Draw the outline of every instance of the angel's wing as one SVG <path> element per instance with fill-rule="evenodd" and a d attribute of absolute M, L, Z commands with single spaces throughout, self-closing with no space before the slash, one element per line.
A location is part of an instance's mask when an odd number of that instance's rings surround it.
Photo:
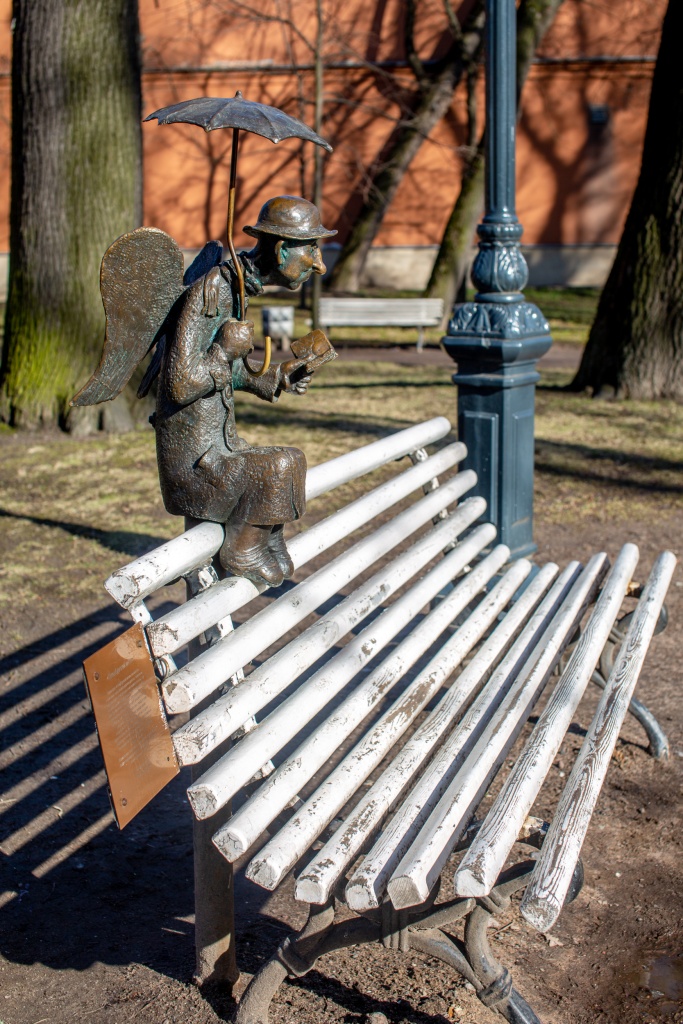
<path fill-rule="evenodd" d="M 115 398 L 124 388 L 138 364 L 151 348 L 171 308 L 183 290 L 183 255 L 176 242 L 162 230 L 151 228 L 139 228 L 118 238 L 105 253 L 101 264 L 100 286 L 106 317 L 106 330 L 103 350 L 99 365 L 88 382 L 71 401 L 71 405 L 84 406 L 96 404 Z"/>
<path fill-rule="evenodd" d="M 221 263 L 223 250 L 222 244 L 218 241 L 212 241 L 205 244 L 185 272 L 183 279 L 183 284 L 188 287 L 206 274 L 210 270 Z M 151 361 L 137 390 L 137 397 L 141 399 L 147 395 L 155 379 L 160 372 L 165 346 L 165 337 L 161 337 L 158 341 Z"/>
<path fill-rule="evenodd" d="M 206 243 L 197 255 L 186 271 L 182 282 L 187 286 L 191 285 L 215 266 L 218 266 L 222 262 L 223 247 L 220 241 L 216 240 Z"/>

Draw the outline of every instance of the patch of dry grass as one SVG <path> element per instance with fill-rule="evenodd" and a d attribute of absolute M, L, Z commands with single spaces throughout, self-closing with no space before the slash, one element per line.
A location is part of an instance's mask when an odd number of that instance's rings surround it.
<path fill-rule="evenodd" d="M 29 607 L 40 615 L 51 600 L 92 600 L 103 594 L 102 581 L 114 568 L 180 531 L 181 523 L 164 512 L 158 488 L 153 432 L 146 430 L 130 434 L 77 441 L 58 435 L 25 437 L 2 433 L 0 474 L 0 604 Z M 683 491 L 683 409 L 671 403 L 608 403 L 558 390 L 568 377 L 557 372 L 545 375 L 537 394 L 536 515 L 538 521 L 574 523 L 579 530 L 594 520 L 648 519 L 680 508 Z M 436 414 L 456 420 L 456 393 L 447 370 L 431 367 L 407 367 L 386 363 L 337 363 L 327 369 L 304 399 L 287 395 L 273 407 L 245 394 L 237 397 L 237 419 L 242 435 L 255 444 L 288 444 L 304 449 L 310 466 Z M 310 508 L 314 518 L 365 489 L 363 482 L 354 482 L 332 498 L 321 498 Z"/>
<path fill-rule="evenodd" d="M 550 522 L 579 522 L 583 520 L 618 521 L 664 516 L 683 506 L 683 407 L 672 402 L 610 402 L 564 392 L 559 388 L 569 382 L 569 375 L 557 371 L 545 374 L 537 393 L 536 416 L 536 451 L 535 516 Z"/>
<path fill-rule="evenodd" d="M 60 435 L 2 438 L 2 467 L 0 471 L 0 514 L 2 521 L 0 582 L 2 603 L 42 604 L 45 599 L 91 596 L 101 591 L 101 582 L 115 567 L 177 533 L 177 522 L 163 511 L 158 488 L 153 434 L 151 430 L 116 436 L 106 436 L 79 442 Z"/>

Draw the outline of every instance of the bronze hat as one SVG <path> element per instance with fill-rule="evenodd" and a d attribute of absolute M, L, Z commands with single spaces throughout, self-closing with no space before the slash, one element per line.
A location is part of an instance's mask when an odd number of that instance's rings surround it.
<path fill-rule="evenodd" d="M 253 237 L 263 234 L 275 235 L 284 239 L 302 240 L 327 238 L 336 235 L 338 231 L 327 229 L 322 225 L 319 211 L 315 205 L 301 197 L 287 196 L 279 196 L 267 201 L 262 207 L 256 225 L 243 227 L 244 232 Z"/>

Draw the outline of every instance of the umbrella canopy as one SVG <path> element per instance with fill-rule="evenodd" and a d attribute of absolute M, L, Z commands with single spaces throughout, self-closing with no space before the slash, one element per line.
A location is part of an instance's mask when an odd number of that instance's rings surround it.
<path fill-rule="evenodd" d="M 304 123 L 277 108 L 245 99 L 240 94 L 231 98 L 200 97 L 161 108 L 146 117 L 145 122 L 156 118 L 159 124 L 190 123 L 200 126 L 207 132 L 220 128 L 234 128 L 254 133 L 276 143 L 288 138 L 297 138 L 312 142 L 332 153 L 331 145 Z"/>

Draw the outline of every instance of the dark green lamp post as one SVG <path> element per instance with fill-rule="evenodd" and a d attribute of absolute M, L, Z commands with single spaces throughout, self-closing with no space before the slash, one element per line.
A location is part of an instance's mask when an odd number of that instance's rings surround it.
<path fill-rule="evenodd" d="M 522 229 L 515 212 L 516 48 L 516 16 L 514 0 L 487 0 L 486 83 L 486 213 L 478 228 L 479 250 L 472 268 L 472 279 L 477 290 L 474 302 L 455 305 L 443 346 L 459 367 L 453 378 L 458 387 L 458 433 L 470 452 L 465 466 L 478 474 L 478 491 L 488 502 L 487 516 L 497 526 L 500 541 L 510 546 L 513 558 L 531 554 L 536 548 L 533 538 L 534 409 L 537 359 L 549 349 L 551 341 L 548 323 L 538 308 L 525 300 L 522 291 L 528 279 L 528 269 L 519 245 Z"/>

